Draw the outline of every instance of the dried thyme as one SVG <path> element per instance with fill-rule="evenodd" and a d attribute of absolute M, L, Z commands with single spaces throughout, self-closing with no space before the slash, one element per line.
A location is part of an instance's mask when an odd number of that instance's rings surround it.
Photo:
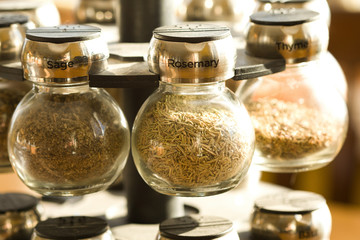
<path fill-rule="evenodd" d="M 253 129 L 241 123 L 233 113 L 224 107 L 216 109 L 210 105 L 204 104 L 195 106 L 187 103 L 194 101 L 201 103 L 206 101 L 203 96 L 165 95 L 146 112 L 140 125 L 135 140 L 136 147 L 141 159 L 149 170 L 170 184 L 185 187 L 198 187 L 216 184 L 236 177 L 241 172 L 246 173 L 250 163 L 253 152 L 254 136 Z"/>
<path fill-rule="evenodd" d="M 87 186 L 105 183 L 118 171 L 120 155 L 128 133 L 122 126 L 118 114 L 113 105 L 107 104 L 99 94 L 89 91 L 81 93 L 59 94 L 39 93 L 35 95 L 38 101 L 33 101 L 29 107 L 24 106 L 18 114 L 24 117 L 20 120 L 15 122 L 12 129 L 11 140 L 14 147 L 13 152 L 17 154 L 15 161 L 19 165 L 17 169 L 23 169 L 26 178 L 32 182 L 38 182 L 43 186 L 49 187 L 62 185 L 64 189 L 76 186 Z"/>
<path fill-rule="evenodd" d="M 338 134 L 336 133 L 337 127 L 337 123 L 331 119 L 322 115 L 319 111 L 296 103 L 283 101 L 275 99 L 260 99 L 247 105 L 255 130 L 256 140 L 256 148 L 264 155 L 276 159 L 282 159 L 289 160 L 302 158 L 322 150 L 330 146 L 333 142 L 337 140 Z"/>

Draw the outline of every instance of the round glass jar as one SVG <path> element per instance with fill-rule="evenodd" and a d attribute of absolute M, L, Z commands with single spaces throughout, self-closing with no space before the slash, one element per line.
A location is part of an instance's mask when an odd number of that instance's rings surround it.
<path fill-rule="evenodd" d="M 225 218 L 211 216 L 193 215 L 183 217 L 168 219 L 160 223 L 159 228 L 159 232 L 155 240 L 186 240 L 190 239 L 197 240 L 239 240 L 239 236 L 233 227 L 233 223 Z"/>
<path fill-rule="evenodd" d="M 331 214 L 324 198 L 320 195 L 313 193 L 301 191 L 291 191 L 273 195 L 265 196 L 255 200 L 254 210 L 251 219 L 251 235 L 252 239 L 260 240 L 264 239 L 269 240 L 275 239 L 282 240 L 295 239 L 328 240 L 330 239 L 331 227 L 332 223 Z"/>
<path fill-rule="evenodd" d="M 125 118 L 120 108 L 112 97 L 104 90 L 100 88 L 90 88 L 88 84 L 88 72 L 98 72 L 105 68 L 108 55 L 106 43 L 100 38 L 100 29 L 95 27 L 72 25 L 52 28 L 38 28 L 27 32 L 22 58 L 25 79 L 33 81 L 33 88 L 22 100 L 15 111 L 10 126 L 8 138 L 8 146 L 10 158 L 13 167 L 20 178 L 29 188 L 44 195 L 65 196 L 81 195 L 105 189 L 118 177 L 124 167 L 129 151 L 129 129 Z"/>
<path fill-rule="evenodd" d="M 31 84 L 27 82 L 17 81 L 10 81 L 0 77 L 0 172 L 11 172 L 12 168 L 9 159 L 7 145 L 7 135 L 11 117 L 16 107 L 20 101 L 31 88 Z M 27 16 L 16 14 L 8 14 L 0 16 L 0 61 L 15 61 L 19 60 L 22 45 L 25 37 L 23 34 L 26 28 L 26 24 L 29 23 Z"/>
<path fill-rule="evenodd" d="M 326 22 L 328 26 L 330 26 L 331 18 L 331 13 L 329 5 L 327 1 L 328 0 L 256 0 L 256 4 L 254 12 L 269 11 L 282 9 L 287 8 L 293 8 L 306 9 L 314 11 L 319 13 L 322 19 Z"/>
<path fill-rule="evenodd" d="M 51 218 L 44 221 L 38 223 L 35 228 L 31 240 L 78 240 L 82 239 L 91 240 L 116 240 L 112 233 L 108 224 L 105 220 L 96 217 L 78 216 L 70 216 L 68 217 Z"/>
<path fill-rule="evenodd" d="M 286 71 L 247 81 L 237 90 L 236 94 L 245 104 L 254 125 L 256 138 L 255 151 L 253 162 L 263 171 L 278 172 L 295 172 L 311 170 L 325 166 L 333 160 L 340 150 L 344 142 L 348 126 L 348 113 L 345 100 L 336 87 L 327 81 L 328 74 L 325 70 L 322 55 L 328 44 L 327 28 L 322 21 L 316 21 L 317 13 L 307 10 L 293 10 L 279 14 L 262 12 L 252 15 L 252 22 L 247 37 L 247 50 L 250 55 L 268 58 L 282 57 L 286 59 Z"/>
<path fill-rule="evenodd" d="M 147 184 L 160 193 L 171 195 L 186 196 L 204 196 L 218 194 L 234 188 L 245 176 L 250 165 L 254 149 L 254 131 L 248 114 L 244 106 L 225 85 L 225 80 L 230 78 L 234 75 L 235 53 L 229 29 L 213 25 L 184 25 L 170 27 L 162 27 L 155 30 L 154 35 L 150 44 L 148 62 L 152 72 L 159 73 L 161 79 L 159 88 L 144 102 L 135 119 L 132 134 L 132 152 L 135 164 L 140 174 Z"/>
<path fill-rule="evenodd" d="M 38 199 L 30 195 L 19 193 L 6 193 L 4 194 L 0 194 L 0 239 L 5 240 L 26 240 L 30 239 L 34 228 L 41 219 L 41 213 L 39 201 Z"/>

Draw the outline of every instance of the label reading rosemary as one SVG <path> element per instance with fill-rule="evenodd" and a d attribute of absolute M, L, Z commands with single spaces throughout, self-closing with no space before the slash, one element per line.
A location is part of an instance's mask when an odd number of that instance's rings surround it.
<path fill-rule="evenodd" d="M 190 62 L 182 61 L 184 62 L 173 60 L 175 59 L 168 59 L 168 67 L 181 68 L 208 68 L 210 67 L 217 68 L 217 67 L 219 63 L 219 59 L 215 60 L 201 61 L 188 61 Z"/>
<path fill-rule="evenodd" d="M 339 135 L 335 132 L 339 130 L 336 122 L 323 115 L 318 111 L 296 103 L 283 101 L 275 99 L 261 99 L 251 103 L 247 107 L 249 112 L 255 129 L 256 139 L 256 147 L 262 154 L 275 159 L 279 159 L 290 160 L 304 157 L 322 150 L 326 148 L 336 140 Z"/>
<path fill-rule="evenodd" d="M 204 96 L 182 95 L 164 95 L 159 101 L 146 112 L 141 123 L 135 139 L 136 148 L 140 157 L 147 168 L 165 181 L 175 186 L 188 187 L 196 187 L 207 186 L 231 179 L 236 176 L 249 166 L 253 152 L 253 128 L 244 127 L 230 111 L 224 107 L 216 109 L 206 104 L 188 104 L 194 101 L 199 102 L 209 101 Z"/>

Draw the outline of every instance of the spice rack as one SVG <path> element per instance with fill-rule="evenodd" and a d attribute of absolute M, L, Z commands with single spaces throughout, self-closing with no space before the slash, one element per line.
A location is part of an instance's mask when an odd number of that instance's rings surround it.
<path fill-rule="evenodd" d="M 109 45 L 110 56 L 108 69 L 99 73 L 89 75 L 89 83 L 90 87 L 112 88 L 128 88 L 151 87 L 156 87 L 158 84 L 159 76 L 150 72 L 148 69 L 147 62 L 145 61 L 146 51 L 148 47 L 148 43 L 117 43 Z M 234 80 L 244 80 L 263 76 L 279 72 L 285 70 L 285 61 L 282 59 L 264 59 L 250 56 L 246 54 L 244 48 L 239 48 L 237 51 L 237 56 Z M 20 62 L 16 61 L 17 62 L 0 62 L 0 77 L 2 77 L 10 80 L 23 81 L 23 73 Z"/>
<path fill-rule="evenodd" d="M 90 74 L 89 79 L 89 85 L 92 87 L 116 88 L 120 88 L 157 87 L 159 76 L 149 72 L 146 62 L 144 61 L 146 53 L 145 49 L 148 47 L 148 43 L 117 43 L 109 46 L 110 48 L 109 68 L 105 71 L 95 74 Z M 248 56 L 243 48 L 239 48 L 237 54 L 238 58 L 236 64 L 234 80 L 244 80 L 263 76 L 284 70 L 285 66 L 285 61 L 281 59 L 267 60 Z M 23 80 L 22 69 L 19 62 L 5 62 L 0 64 L 0 76 L 8 79 L 21 81 Z"/>

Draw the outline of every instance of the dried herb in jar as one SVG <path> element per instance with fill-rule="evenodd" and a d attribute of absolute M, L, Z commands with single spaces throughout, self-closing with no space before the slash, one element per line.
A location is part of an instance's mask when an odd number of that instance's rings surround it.
<path fill-rule="evenodd" d="M 17 89 L 11 89 L 8 88 L 4 89 L 0 89 L 0 166 L 9 166 L 10 164 L 8 155 L 7 142 L 7 135 L 10 122 L 12 116 L 18 104 L 26 93 L 26 91 L 20 91 Z"/>
<path fill-rule="evenodd" d="M 304 157 L 322 150 L 330 146 L 337 139 L 338 135 L 336 132 L 338 128 L 337 122 L 322 114 L 317 110 L 292 102 L 287 102 L 275 99 L 260 99 L 250 103 L 247 107 L 255 129 L 256 141 L 256 147 L 262 154 L 275 159 L 281 159 L 290 160 Z"/>
<path fill-rule="evenodd" d="M 57 185 L 62 184 L 65 190 L 67 186 L 82 186 L 95 183 L 102 184 L 98 181 L 99 176 L 103 176 L 104 181 L 117 170 L 119 158 L 127 133 L 119 120 L 118 112 L 114 110 L 114 106 L 106 103 L 95 93 L 91 91 L 80 93 L 58 94 L 42 93 L 37 95 L 38 101 L 32 103 L 30 107 L 25 107 L 20 113 L 25 119 L 14 123 L 11 141 L 15 142 L 13 152 L 19 152 L 18 159 L 23 165 L 18 167 L 24 168 L 28 178 L 41 184 L 46 184 L 50 188 L 52 183 Z"/>
<path fill-rule="evenodd" d="M 165 94 L 145 114 L 139 128 L 139 132 L 136 136 L 135 143 L 139 153 L 140 157 L 150 171 L 156 174 L 165 181 L 181 187 L 198 187 L 211 185 L 223 182 L 237 176 L 240 172 L 249 167 L 253 151 L 253 130 L 245 129 L 231 111 L 222 106 L 216 109 L 210 105 L 203 104 L 206 99 L 200 95 L 179 95 Z M 188 104 L 197 102 L 200 104 Z"/>

